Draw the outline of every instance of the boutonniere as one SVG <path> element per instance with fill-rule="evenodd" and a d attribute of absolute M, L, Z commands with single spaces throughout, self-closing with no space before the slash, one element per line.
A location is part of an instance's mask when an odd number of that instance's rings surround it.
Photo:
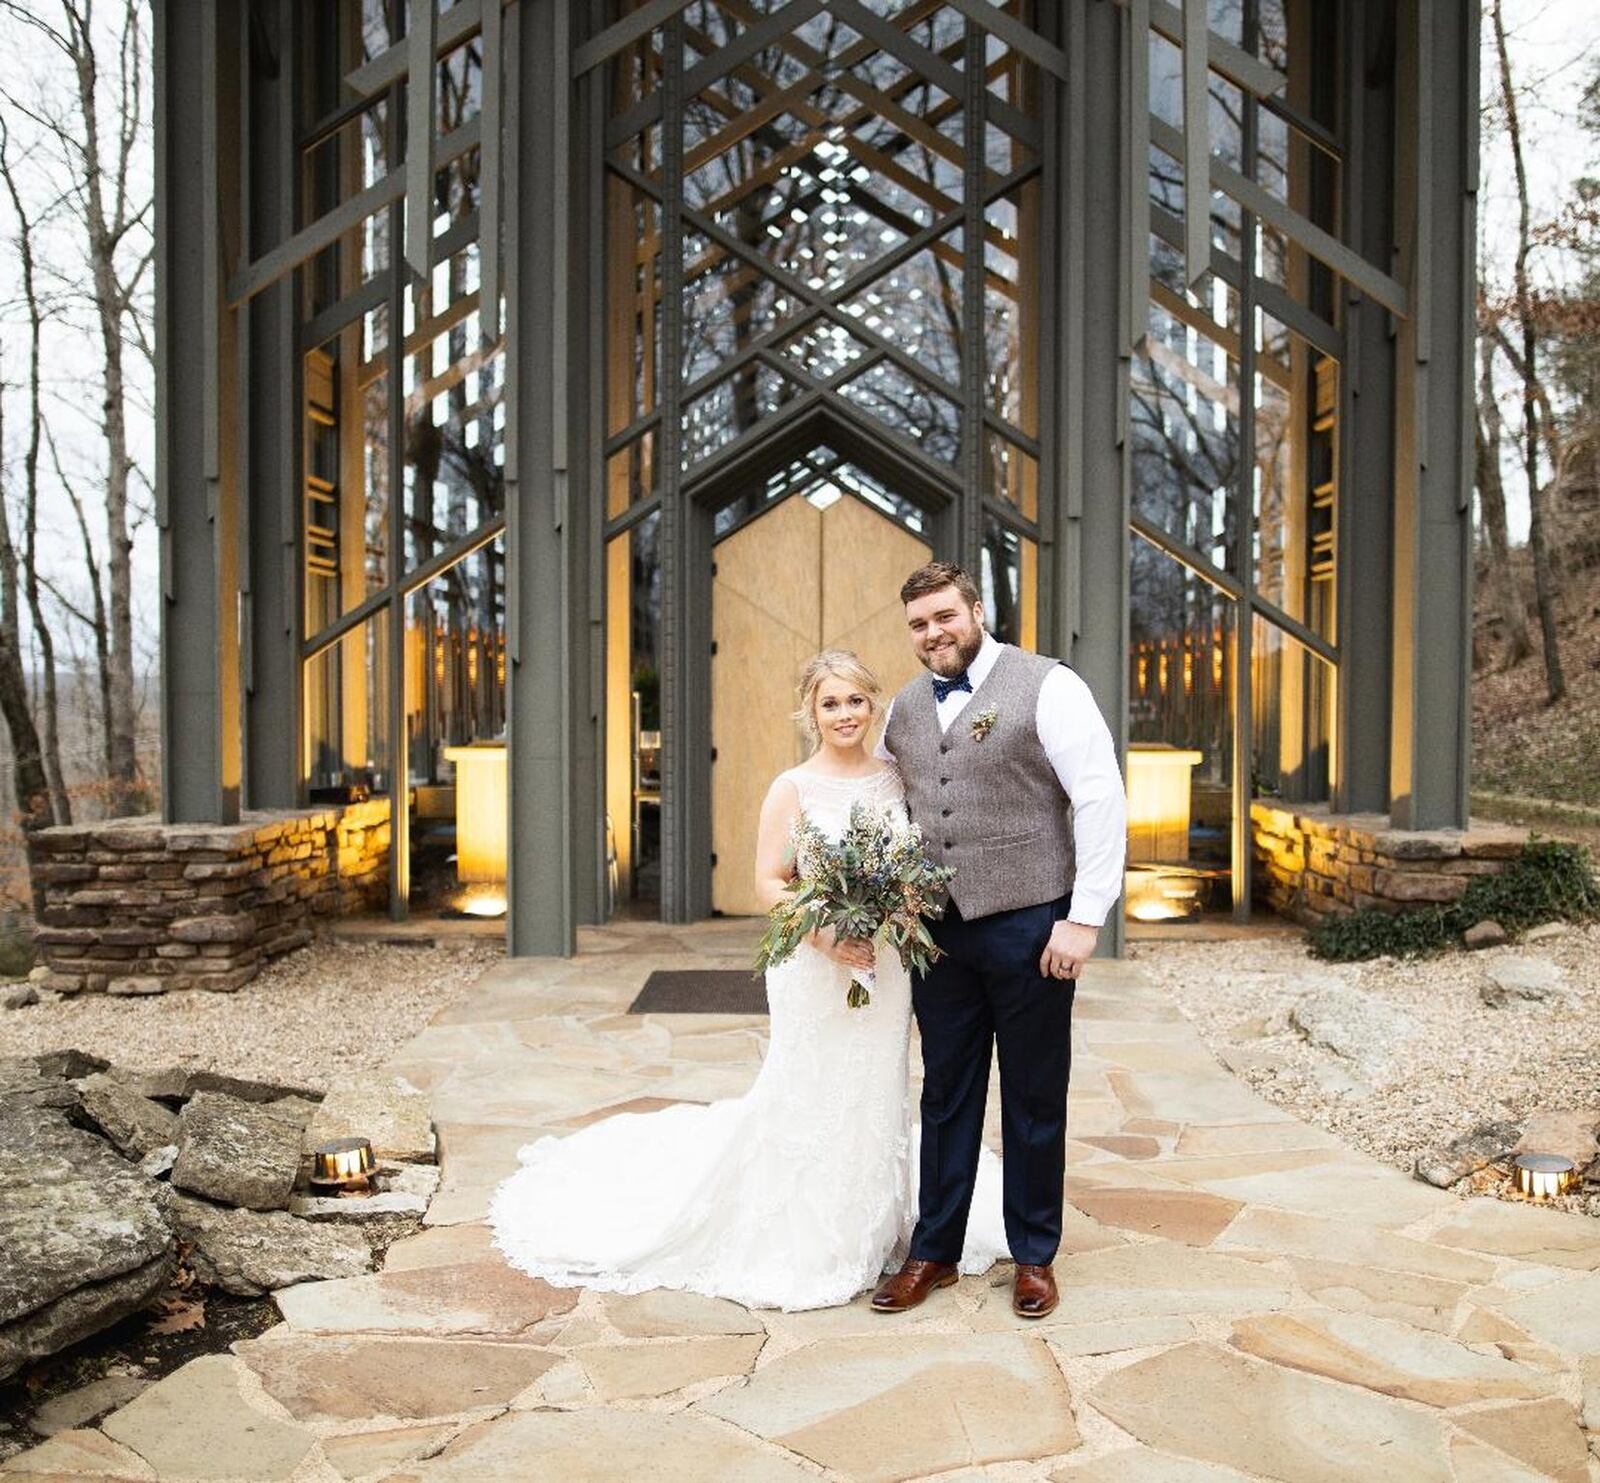
<path fill-rule="evenodd" d="M 984 740 L 993 728 L 997 721 L 997 711 L 995 705 L 989 705 L 976 715 L 971 722 L 971 734 L 974 740 L 980 742 Z"/>

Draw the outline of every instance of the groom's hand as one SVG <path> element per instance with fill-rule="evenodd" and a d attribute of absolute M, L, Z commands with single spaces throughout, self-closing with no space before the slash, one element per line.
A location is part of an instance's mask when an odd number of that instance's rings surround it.
<path fill-rule="evenodd" d="M 1078 978 L 1084 963 L 1093 955 L 1098 935 L 1098 928 L 1065 920 L 1060 920 L 1055 923 L 1040 960 L 1040 972 L 1042 976 L 1064 981 Z"/>

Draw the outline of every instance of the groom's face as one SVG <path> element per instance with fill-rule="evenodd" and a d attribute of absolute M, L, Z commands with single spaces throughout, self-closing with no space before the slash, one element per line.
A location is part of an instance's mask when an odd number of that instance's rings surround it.
<path fill-rule="evenodd" d="M 982 646 L 984 615 L 981 600 L 969 605 L 953 585 L 913 599 L 906 604 L 906 615 L 913 649 L 917 657 L 928 669 L 943 677 L 953 677 L 966 670 Z"/>

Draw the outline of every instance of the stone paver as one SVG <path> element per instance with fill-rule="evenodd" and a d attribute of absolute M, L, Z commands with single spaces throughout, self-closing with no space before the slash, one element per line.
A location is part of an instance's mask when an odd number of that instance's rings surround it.
<path fill-rule="evenodd" d="M 1066 1382 L 1042 1338 L 1019 1334 L 949 1335 L 930 1343 L 889 1334 L 881 1338 L 821 1341 L 773 1361 L 754 1375 L 749 1384 L 701 1403 L 700 1408 L 848 1476 L 867 1480 L 912 1478 L 968 1465 L 1068 1452 L 1079 1443 Z"/>
<path fill-rule="evenodd" d="M 1093 963 L 1078 993 L 1058 1310 L 1031 1324 L 1010 1312 L 1010 1264 L 965 1278 L 912 1313 L 885 1318 L 861 1297 L 839 1308 L 786 1314 L 668 1290 L 626 1296 L 556 1289 L 509 1269 L 483 1223 L 490 1196 L 524 1143 L 626 1112 L 741 1093 L 755 1073 L 767 1034 L 764 1017 L 625 1014 L 652 967 L 742 967 L 754 947 L 750 922 L 718 921 L 678 929 L 635 923 L 582 931 L 578 959 L 503 962 L 346 1099 L 364 1120 L 403 1076 L 388 1138 L 404 1152 L 425 1153 L 424 1114 L 436 1130 L 441 1178 L 421 1232 L 396 1242 L 375 1274 L 300 1283 L 275 1295 L 287 1322 L 223 1355 L 192 1361 L 89 1428 L 86 1415 L 1 1470 L 7 1478 L 384 1480 L 399 1483 L 527 1477 L 569 1483 L 925 1479 L 951 1483 L 1518 1483 L 1535 1477 L 1596 1483 L 1600 1458 L 1583 1426 L 1600 1427 L 1600 1224 L 1524 1205 L 1457 1198 L 1371 1161 L 1261 1099 L 1207 1053 L 1183 1016 L 1134 963 Z M 998 1146 L 998 1085 L 992 1079 L 988 1141 Z"/>
<path fill-rule="evenodd" d="M 102 1423 L 103 1432 L 148 1462 L 158 1478 L 272 1480 L 289 1477 L 316 1443 L 310 1431 L 274 1417 L 249 1402 L 241 1385 L 243 1365 L 230 1356 L 212 1355 L 196 1359 L 149 1388 Z"/>
<path fill-rule="evenodd" d="M 1245 1358 L 1213 1345 L 1189 1344 L 1113 1372 L 1091 1390 L 1088 1399 L 1094 1407 L 1148 1445 L 1197 1460 L 1231 1466 L 1243 1472 L 1302 1483 L 1449 1483 L 1448 1432 L 1443 1420 L 1360 1389 Z"/>

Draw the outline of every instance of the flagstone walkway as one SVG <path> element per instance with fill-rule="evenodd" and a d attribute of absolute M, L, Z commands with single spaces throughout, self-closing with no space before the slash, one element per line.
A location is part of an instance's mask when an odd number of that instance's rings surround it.
<path fill-rule="evenodd" d="M 787 1315 L 666 1291 L 625 1298 L 551 1288 L 507 1269 L 486 1240 L 485 1203 L 525 1140 L 624 1110 L 740 1094 L 762 1056 L 763 1018 L 625 1015 L 650 967 L 733 966 L 750 961 L 750 925 L 713 922 L 692 928 L 618 927 L 587 933 L 575 961 L 507 961 L 405 1047 L 390 1065 L 430 1093 L 445 1172 L 423 1232 L 394 1246 L 381 1274 L 296 1286 L 277 1295 L 285 1324 L 172 1374 L 94 1427 L 63 1433 L 0 1469 L 9 1478 L 486 1480 L 733 1480 L 1048 1479 L 1063 1483 L 1218 1483 L 1231 1479 L 1597 1483 L 1590 1433 L 1600 1431 L 1600 1227 L 1585 1218 L 1487 1200 L 1463 1202 L 1365 1158 L 1260 1100 L 1215 1062 L 1171 1002 L 1130 963 L 1093 963 L 1077 999 L 1061 1306 L 1049 1320 L 1026 1324 L 1009 1312 L 1009 1267 L 963 1281 L 911 1314 L 885 1318 L 863 1306 Z"/>

